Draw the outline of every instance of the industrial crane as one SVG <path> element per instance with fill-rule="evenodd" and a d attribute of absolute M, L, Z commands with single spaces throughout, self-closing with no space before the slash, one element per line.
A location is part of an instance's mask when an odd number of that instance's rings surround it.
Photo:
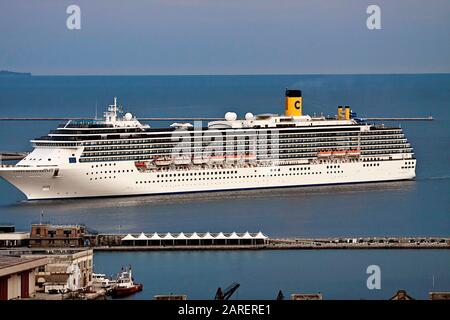
<path fill-rule="evenodd" d="M 222 290 L 220 286 L 216 291 L 215 300 L 229 300 L 229 299 L 240 286 L 240 284 L 238 283 L 233 283 L 228 287 L 222 292 Z"/>

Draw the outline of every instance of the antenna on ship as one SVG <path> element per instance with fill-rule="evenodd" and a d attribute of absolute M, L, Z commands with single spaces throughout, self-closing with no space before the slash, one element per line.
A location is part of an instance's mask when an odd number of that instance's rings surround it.
<path fill-rule="evenodd" d="M 117 102 L 117 97 L 114 97 L 114 104 L 110 104 L 108 107 L 108 111 L 104 113 L 105 117 L 105 121 L 113 123 L 116 122 L 117 118 L 117 113 L 118 109 Z"/>

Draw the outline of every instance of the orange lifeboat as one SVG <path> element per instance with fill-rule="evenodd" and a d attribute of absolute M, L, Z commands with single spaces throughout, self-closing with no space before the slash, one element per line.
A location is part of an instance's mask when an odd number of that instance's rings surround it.
<path fill-rule="evenodd" d="M 359 149 L 354 149 L 356 150 L 348 150 L 347 153 L 348 156 L 360 156 L 361 153 Z"/>
<path fill-rule="evenodd" d="M 146 168 L 147 166 L 146 162 L 142 161 L 136 161 L 135 163 L 135 167 L 138 168 Z"/>
<path fill-rule="evenodd" d="M 318 157 L 330 157 L 332 154 L 332 152 L 330 151 L 319 151 L 317 154 Z"/>
<path fill-rule="evenodd" d="M 344 150 L 337 150 L 332 152 L 333 156 L 344 156 L 346 155 L 346 151 Z"/>

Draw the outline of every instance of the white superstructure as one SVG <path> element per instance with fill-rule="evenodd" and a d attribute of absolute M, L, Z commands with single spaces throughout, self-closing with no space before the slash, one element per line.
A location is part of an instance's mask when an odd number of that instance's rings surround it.
<path fill-rule="evenodd" d="M 411 146 L 400 128 L 373 125 L 339 114 L 336 118 L 314 117 L 299 115 L 246 114 L 245 119 L 237 119 L 236 115 L 229 112 L 223 121 L 211 121 L 204 127 L 189 124 L 177 123 L 168 128 L 152 128 L 142 124 L 129 113 L 120 118 L 116 100 L 104 115 L 104 120 L 80 121 L 70 121 L 40 138 L 31 141 L 35 149 L 14 166 L 1 165 L 0 175 L 24 193 L 28 199 L 43 199 L 158 194 L 244 189 L 286 187 L 414 179 L 416 163 Z"/>

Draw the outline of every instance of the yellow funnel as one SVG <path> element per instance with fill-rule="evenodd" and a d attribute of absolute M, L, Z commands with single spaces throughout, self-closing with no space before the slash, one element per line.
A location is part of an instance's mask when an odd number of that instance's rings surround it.
<path fill-rule="evenodd" d="M 350 108 L 351 107 L 347 106 L 345 108 L 345 120 L 350 120 Z"/>
<path fill-rule="evenodd" d="M 337 113 L 337 120 L 342 120 L 344 118 L 343 113 L 343 108 L 342 106 L 338 106 Z"/>
<path fill-rule="evenodd" d="M 286 89 L 285 96 L 285 115 L 288 116 L 301 116 L 302 114 L 302 95 L 301 90 L 290 90 Z"/>

